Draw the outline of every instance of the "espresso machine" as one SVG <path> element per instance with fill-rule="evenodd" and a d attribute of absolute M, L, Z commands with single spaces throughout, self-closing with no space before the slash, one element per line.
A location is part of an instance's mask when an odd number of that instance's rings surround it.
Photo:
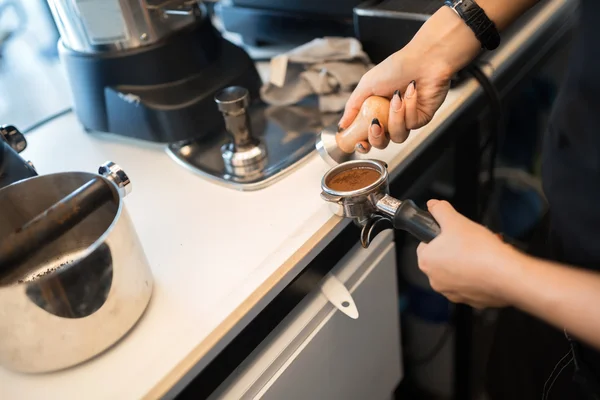
<path fill-rule="evenodd" d="M 213 130 L 223 128 L 224 121 L 213 99 L 215 93 L 228 86 L 236 85 L 248 88 L 252 100 L 258 98 L 261 79 L 252 61 L 245 51 L 224 39 L 214 27 L 204 4 L 197 0 L 48 0 L 56 24 L 60 32 L 59 53 L 71 87 L 75 113 L 86 130 L 104 132 L 155 142 L 166 143 L 203 136 Z"/>

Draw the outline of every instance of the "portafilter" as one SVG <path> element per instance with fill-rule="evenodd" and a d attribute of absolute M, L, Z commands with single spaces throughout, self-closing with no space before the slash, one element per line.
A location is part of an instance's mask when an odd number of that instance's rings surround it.
<path fill-rule="evenodd" d="M 387 166 L 384 162 L 376 160 L 351 160 L 338 165 L 332 168 L 323 176 L 321 185 L 322 189 L 321 197 L 332 205 L 333 211 L 336 215 L 353 219 L 356 224 L 362 227 L 361 236 L 362 247 L 367 248 L 376 235 L 386 229 L 398 229 L 403 230 L 411 234 L 421 241 L 427 243 L 434 239 L 441 231 L 438 224 L 430 213 L 421 209 L 411 200 L 399 200 L 389 195 L 388 174 Z"/>

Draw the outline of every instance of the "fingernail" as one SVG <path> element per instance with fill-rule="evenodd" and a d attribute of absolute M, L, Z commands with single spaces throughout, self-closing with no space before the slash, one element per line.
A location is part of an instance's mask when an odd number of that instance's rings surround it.
<path fill-rule="evenodd" d="M 360 143 L 360 142 L 356 144 L 355 147 L 356 150 L 362 153 L 366 153 L 366 150 L 362 143 Z"/>
<path fill-rule="evenodd" d="M 378 137 L 381 135 L 382 131 L 381 126 L 378 119 L 377 118 L 373 118 L 371 124 L 371 131 L 374 137 Z"/>
<path fill-rule="evenodd" d="M 394 112 L 398 112 L 400 110 L 402 103 L 399 90 L 396 90 L 393 95 L 391 103 L 391 107 Z"/>
<path fill-rule="evenodd" d="M 438 203 L 439 203 L 439 200 L 433 199 L 432 199 L 427 202 L 428 209 L 429 208 L 430 208 L 434 206 Z"/>
<path fill-rule="evenodd" d="M 412 81 L 411 81 L 407 88 L 405 95 L 405 98 L 411 98 L 415 91 L 416 86 L 416 82 L 414 80 Z"/>
<path fill-rule="evenodd" d="M 343 131 L 345 129 L 338 124 L 337 127 L 337 131 L 338 133 Z"/>

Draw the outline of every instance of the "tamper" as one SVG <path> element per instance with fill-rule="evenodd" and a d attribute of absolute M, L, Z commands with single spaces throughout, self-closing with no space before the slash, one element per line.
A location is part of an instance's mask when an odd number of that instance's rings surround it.
<path fill-rule="evenodd" d="M 259 171 L 264 168 L 267 155 L 267 150 L 263 143 L 253 136 L 248 109 L 250 101 L 250 96 L 248 90 L 242 87 L 236 86 L 232 86 L 224 89 L 216 94 L 215 101 L 225 120 L 226 129 L 232 137 L 232 141 L 222 146 L 221 150 L 226 169 L 230 173 L 242 176 Z"/>
<path fill-rule="evenodd" d="M 225 127 L 207 133 L 198 138 L 172 143 L 167 146 L 167 153 L 184 167 L 201 176 L 221 185 L 239 190 L 250 191 L 259 190 L 269 186 L 288 175 L 310 158 L 315 149 L 314 142 L 316 134 L 331 122 L 330 116 L 322 114 L 317 105 L 271 106 L 262 101 L 258 95 L 253 99 L 252 92 L 241 86 L 231 86 L 217 91 L 213 99 L 216 107 L 222 114 Z"/>
<path fill-rule="evenodd" d="M 316 140 L 315 146 L 321 156 L 329 165 L 334 166 L 341 163 L 353 160 L 363 159 L 367 159 L 367 156 L 355 151 L 355 146 L 362 141 L 367 141 L 369 126 L 374 118 L 378 119 L 384 130 L 387 130 L 390 105 L 390 100 L 384 97 L 378 96 L 371 96 L 365 100 L 358 114 L 352 123 L 342 131 L 338 132 L 337 126 L 329 126 L 321 131 Z"/>
<path fill-rule="evenodd" d="M 388 175 L 387 166 L 384 162 L 376 160 L 350 160 L 330 169 L 322 178 L 322 190 L 321 197 L 332 205 L 333 212 L 337 215 L 353 219 L 356 224 L 362 227 L 361 236 L 361 243 L 364 248 L 368 247 L 377 234 L 386 229 L 398 229 L 406 231 L 421 241 L 427 243 L 434 239 L 441 231 L 438 224 L 430 213 L 421 209 L 411 200 L 400 201 L 389 195 Z"/>

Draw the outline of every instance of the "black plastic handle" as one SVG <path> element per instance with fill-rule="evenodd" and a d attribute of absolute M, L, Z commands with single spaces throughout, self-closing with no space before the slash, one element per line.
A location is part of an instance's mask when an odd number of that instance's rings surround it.
<path fill-rule="evenodd" d="M 421 209 L 411 200 L 406 200 L 401 203 L 396 212 L 393 221 L 394 228 L 406 231 L 414 236 L 422 242 L 428 243 L 440 234 L 441 230 L 439 225 L 430 213 Z"/>

